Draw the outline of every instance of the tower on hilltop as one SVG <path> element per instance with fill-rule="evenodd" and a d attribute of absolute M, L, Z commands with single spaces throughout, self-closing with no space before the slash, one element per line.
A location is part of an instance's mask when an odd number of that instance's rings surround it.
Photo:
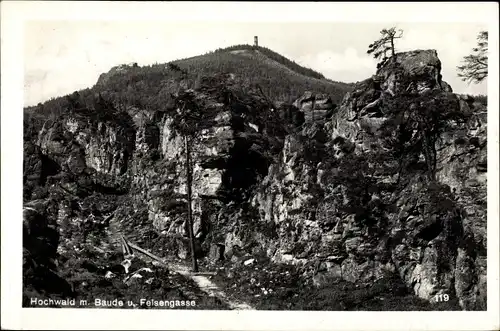
<path fill-rule="evenodd" d="M 254 36 L 254 47 L 258 47 L 258 36 Z"/>

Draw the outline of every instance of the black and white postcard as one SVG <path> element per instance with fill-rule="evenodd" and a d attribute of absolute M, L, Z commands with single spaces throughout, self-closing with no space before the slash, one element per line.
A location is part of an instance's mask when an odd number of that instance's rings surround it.
<path fill-rule="evenodd" d="M 498 111 L 498 3 L 168 2 L 6 2 L 2 2 L 2 329 L 42 329 L 331 330 L 456 330 L 497 329 L 499 325 Z"/>

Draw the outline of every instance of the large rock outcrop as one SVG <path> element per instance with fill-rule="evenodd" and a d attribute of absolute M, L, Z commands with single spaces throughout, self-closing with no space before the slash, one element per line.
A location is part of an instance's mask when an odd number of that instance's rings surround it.
<path fill-rule="evenodd" d="M 486 231 L 487 209 L 487 120 L 487 114 L 484 106 L 474 105 L 470 97 L 459 96 L 461 111 L 469 115 L 466 122 L 443 135 L 439 148 L 436 177 L 438 181 L 450 187 L 458 204 L 461 208 L 461 219 L 464 232 L 458 249 L 455 267 L 455 289 L 462 305 L 467 308 L 480 307 L 486 309 L 486 259 L 487 235 Z"/>
<path fill-rule="evenodd" d="M 321 127 L 315 124 L 305 127 L 299 134 L 286 137 L 282 161 L 273 165 L 254 201 L 264 219 L 274 223 L 278 229 L 277 248 L 273 255 L 276 260 L 306 263 L 317 260 L 329 281 L 340 278 L 355 282 L 371 282 L 395 271 L 417 296 L 430 300 L 440 293 L 457 296 L 464 309 L 485 309 L 485 269 L 486 134 L 485 115 L 465 109 L 462 99 L 451 93 L 449 86 L 441 80 L 439 58 L 434 50 L 398 54 L 395 60 L 382 67 L 375 76 L 356 85 L 353 92 L 347 94 L 330 121 Z M 412 160 L 403 161 L 403 156 L 395 157 L 395 150 L 388 148 L 384 130 L 402 112 L 396 107 L 406 105 L 411 109 L 413 103 L 415 113 L 425 111 L 417 106 L 426 103 L 427 117 L 436 119 L 434 169 L 425 164 L 427 158 L 422 141 L 412 146 L 418 149 Z M 417 136 L 419 128 L 414 126 L 406 134 Z M 431 181 L 422 169 L 436 174 Z M 396 169 L 406 167 L 406 176 Z M 443 112 L 442 116 L 433 116 L 434 112 Z"/>

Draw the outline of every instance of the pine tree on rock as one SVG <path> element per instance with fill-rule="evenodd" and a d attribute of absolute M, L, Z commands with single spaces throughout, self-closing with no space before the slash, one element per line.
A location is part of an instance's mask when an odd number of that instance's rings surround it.
<path fill-rule="evenodd" d="M 374 58 L 381 61 L 377 64 L 377 68 L 379 68 L 385 64 L 389 59 L 394 57 L 395 53 L 395 39 L 400 39 L 403 35 L 403 30 L 400 29 L 396 30 L 396 27 L 393 27 L 389 29 L 384 29 L 380 31 L 381 37 L 377 40 L 370 44 L 367 51 L 367 54 L 373 54 Z M 390 50 L 390 55 L 388 58 L 387 54 Z"/>

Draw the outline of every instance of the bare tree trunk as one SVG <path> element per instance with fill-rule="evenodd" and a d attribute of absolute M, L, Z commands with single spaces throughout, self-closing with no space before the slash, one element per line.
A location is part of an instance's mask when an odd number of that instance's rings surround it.
<path fill-rule="evenodd" d="M 186 169 L 187 189 L 188 211 L 188 227 L 190 242 L 190 246 L 192 265 L 193 272 L 198 272 L 198 266 L 195 253 L 195 246 L 193 225 L 192 210 L 192 196 L 191 192 L 192 186 L 191 170 L 190 161 L 190 148 L 188 138 L 186 134 L 184 137 L 185 142 L 186 160 Z"/>
<path fill-rule="evenodd" d="M 312 116 L 312 122 L 314 122 L 315 118 L 315 111 L 316 99 L 316 95 L 314 95 L 312 101 L 312 110 L 311 108 Z"/>

